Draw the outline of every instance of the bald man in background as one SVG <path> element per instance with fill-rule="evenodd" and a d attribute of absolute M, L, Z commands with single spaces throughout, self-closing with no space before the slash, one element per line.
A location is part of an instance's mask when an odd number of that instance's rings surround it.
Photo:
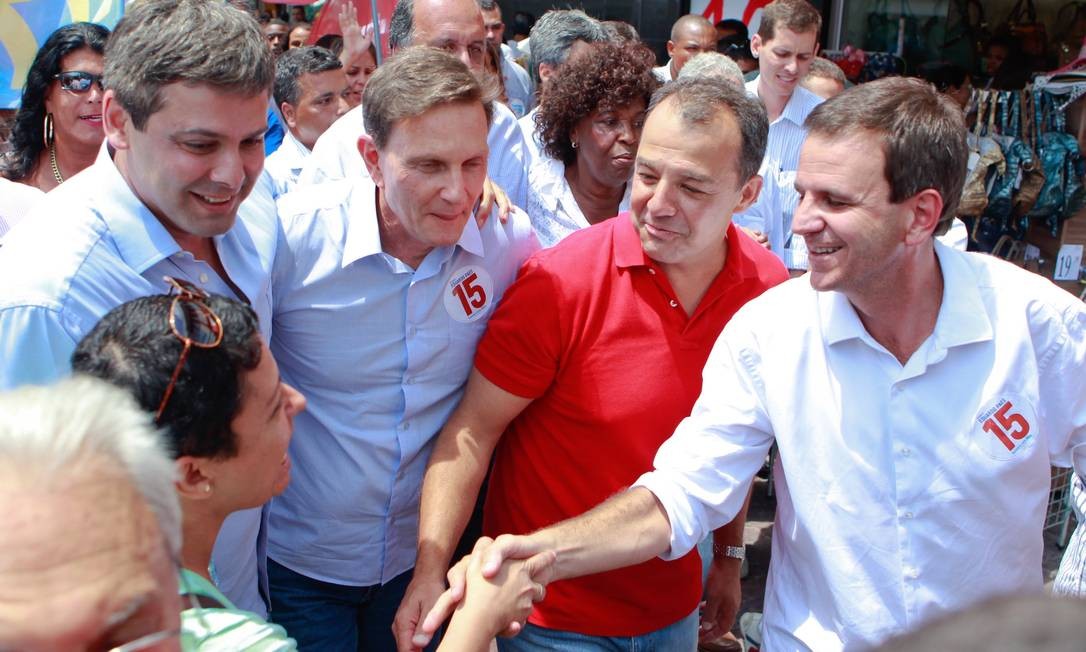
<path fill-rule="evenodd" d="M 677 78 L 682 68 L 688 60 L 699 54 L 716 51 L 717 37 L 715 27 L 703 16 L 692 14 L 681 16 L 674 24 L 671 31 L 671 37 L 665 46 L 670 59 L 668 63 L 653 69 L 654 74 L 659 78 L 662 83 L 667 83 Z"/>

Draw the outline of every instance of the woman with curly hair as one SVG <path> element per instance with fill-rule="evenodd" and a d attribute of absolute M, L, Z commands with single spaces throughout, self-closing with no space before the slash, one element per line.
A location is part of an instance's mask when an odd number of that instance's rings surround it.
<path fill-rule="evenodd" d="M 629 208 L 631 174 L 649 99 L 659 84 L 652 73 L 653 54 L 642 45 L 596 43 L 589 50 L 564 64 L 562 74 L 552 79 L 535 118 L 545 154 L 534 162 L 529 172 L 529 190 L 526 210 L 544 247 L 552 246 L 574 231 L 612 217 Z"/>
<path fill-rule="evenodd" d="M 0 173 L 8 180 L 20 182 L 46 192 L 92 164 L 98 154 L 104 135 L 102 124 L 102 87 L 103 53 L 109 30 L 97 24 L 82 22 L 64 26 L 53 32 L 38 51 L 28 73 L 19 108 L 15 117 L 7 151 L 0 166 Z"/>

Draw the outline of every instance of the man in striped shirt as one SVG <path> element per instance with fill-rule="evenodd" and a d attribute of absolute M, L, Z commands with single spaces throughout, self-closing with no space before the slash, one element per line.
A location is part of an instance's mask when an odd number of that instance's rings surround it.
<path fill-rule="evenodd" d="M 759 62 L 759 76 L 746 84 L 747 93 L 758 98 L 765 105 L 770 123 L 768 144 L 762 166 L 763 188 L 759 201 L 747 211 L 734 217 L 737 224 L 759 232 L 768 240 L 767 244 L 790 269 L 806 269 L 806 251 L 797 237 L 794 250 L 790 223 L 799 198 L 792 187 L 798 165 L 799 151 L 807 135 L 804 123 L 809 113 L 823 100 L 800 85 L 817 53 L 821 15 L 807 0 L 775 0 L 764 9 L 759 29 L 751 41 L 751 50 Z"/>

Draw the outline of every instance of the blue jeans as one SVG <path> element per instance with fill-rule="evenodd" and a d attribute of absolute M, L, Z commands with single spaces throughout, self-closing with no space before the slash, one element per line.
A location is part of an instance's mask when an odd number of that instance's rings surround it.
<path fill-rule="evenodd" d="M 509 639 L 498 638 L 499 652 L 546 652 L 554 650 L 565 652 L 694 652 L 697 648 L 699 615 L 696 610 L 688 616 L 656 631 L 634 637 L 600 637 L 550 629 L 528 624 L 517 637 Z"/>
<path fill-rule="evenodd" d="M 299 649 L 326 652 L 383 652 L 396 650 L 392 627 L 393 619 L 412 576 L 411 570 L 402 574 L 385 584 L 365 587 L 344 586 L 313 579 L 293 571 L 269 558 L 267 563 L 272 605 L 271 620 L 280 625 L 297 641 Z"/>

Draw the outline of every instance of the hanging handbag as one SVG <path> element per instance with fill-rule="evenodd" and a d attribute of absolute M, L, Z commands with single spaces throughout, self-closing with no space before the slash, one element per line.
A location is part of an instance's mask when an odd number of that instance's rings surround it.
<path fill-rule="evenodd" d="M 1011 34 L 1019 40 L 1023 53 L 1030 56 L 1041 57 L 1045 55 L 1047 50 L 1047 37 L 1045 24 L 1037 20 L 1036 11 L 1033 0 L 1018 0 L 1011 12 L 1007 21 Z"/>
<path fill-rule="evenodd" d="M 1045 182 L 1044 172 L 1036 152 L 1036 144 L 1033 132 L 1034 106 L 1031 91 L 1028 89 L 1024 91 L 1018 91 L 1018 101 L 1021 108 L 1020 118 L 1021 122 L 1021 138 L 1029 148 L 1029 159 L 1021 163 L 1021 178 L 1018 189 L 1013 201 L 1013 214 L 1017 217 L 1024 217 L 1031 211 L 1036 202 Z"/>
<path fill-rule="evenodd" d="M 988 122 L 993 124 L 988 129 L 994 132 L 994 119 L 993 92 L 981 89 L 978 93 L 978 113 L 974 131 L 968 135 L 967 140 L 970 150 L 967 175 L 957 213 L 962 216 L 981 216 L 988 206 L 989 184 L 993 179 L 993 175 L 1001 175 L 1005 173 L 1005 160 L 1000 145 L 990 137 L 982 135 Z"/>

